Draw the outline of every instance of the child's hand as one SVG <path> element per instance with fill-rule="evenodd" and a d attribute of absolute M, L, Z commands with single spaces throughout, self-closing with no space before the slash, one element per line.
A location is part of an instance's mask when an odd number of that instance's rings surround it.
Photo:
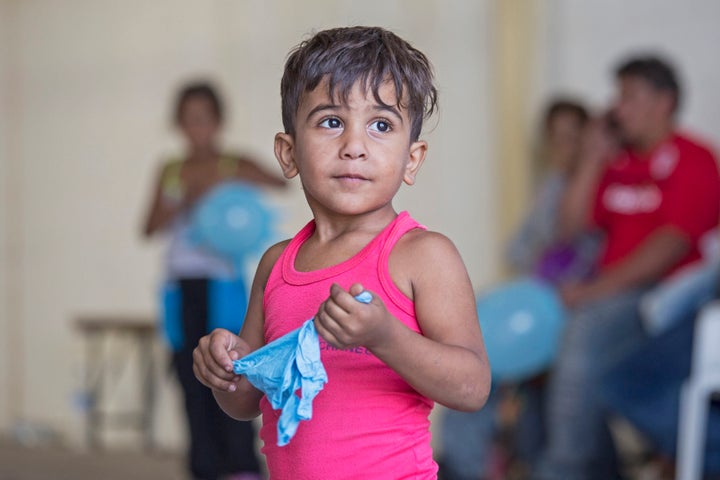
<path fill-rule="evenodd" d="M 331 345 L 340 349 L 347 349 L 363 345 L 370 349 L 381 341 L 388 338 L 386 334 L 391 324 L 391 317 L 384 304 L 378 297 L 373 295 L 372 303 L 367 304 L 361 303 L 353 297 L 364 291 L 361 284 L 355 284 L 351 287 L 349 292 L 345 291 L 337 284 L 333 284 L 330 289 L 330 297 L 321 305 L 315 318 L 315 326 L 321 337 Z"/>
<path fill-rule="evenodd" d="M 250 353 L 251 349 L 241 338 L 227 330 L 217 329 L 201 338 L 198 345 L 193 352 L 193 370 L 197 379 L 204 385 L 212 389 L 227 392 L 233 392 L 237 390 L 236 382 L 240 378 L 233 373 L 232 362 Z"/>

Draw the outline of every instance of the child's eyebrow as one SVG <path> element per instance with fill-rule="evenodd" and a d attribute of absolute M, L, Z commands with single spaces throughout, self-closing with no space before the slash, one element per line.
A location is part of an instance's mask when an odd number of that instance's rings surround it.
<path fill-rule="evenodd" d="M 377 104 L 374 109 L 374 110 L 382 112 L 389 112 L 395 116 L 396 116 L 400 123 L 403 123 L 403 118 L 399 110 L 396 106 L 390 105 Z"/>
<path fill-rule="evenodd" d="M 310 111 L 307 116 L 307 119 L 309 119 L 314 115 L 319 112 L 325 110 L 332 110 L 336 109 L 340 106 L 339 105 L 330 103 L 326 104 L 322 104 L 318 105 L 312 109 Z"/>
<path fill-rule="evenodd" d="M 400 112 L 397 107 L 390 105 L 384 105 L 378 103 L 372 109 L 379 112 L 388 112 L 392 114 L 396 117 L 400 123 L 403 123 L 403 118 Z M 309 119 L 319 112 L 326 110 L 335 110 L 342 107 L 341 105 L 333 103 L 326 103 L 317 105 L 308 112 L 307 119 Z"/>

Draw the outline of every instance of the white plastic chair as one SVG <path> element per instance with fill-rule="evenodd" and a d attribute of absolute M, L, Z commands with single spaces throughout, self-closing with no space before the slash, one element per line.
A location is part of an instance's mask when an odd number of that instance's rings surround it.
<path fill-rule="evenodd" d="M 681 392 L 676 475 L 677 480 L 700 480 L 702 476 L 708 411 L 711 397 L 714 393 L 720 392 L 720 300 L 715 300 L 704 307 L 698 316 L 695 327 L 690 378 L 684 384 Z"/>

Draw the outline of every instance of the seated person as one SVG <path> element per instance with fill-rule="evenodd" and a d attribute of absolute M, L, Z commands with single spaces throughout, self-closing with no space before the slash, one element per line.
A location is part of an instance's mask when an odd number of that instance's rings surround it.
<path fill-rule="evenodd" d="M 673 67 L 657 57 L 636 57 L 622 64 L 616 71 L 618 95 L 608 118 L 594 122 L 589 131 L 578 170 L 563 199 L 560 230 L 566 239 L 592 226 L 603 233 L 603 245 L 596 274 L 589 280 L 561 286 L 560 293 L 570 311 L 559 353 L 549 379 L 546 412 L 547 444 L 532 478 L 546 480 L 604 480 L 617 478 L 619 465 L 602 402 L 604 384 L 600 379 L 648 339 L 640 322 L 639 303 L 650 287 L 700 258 L 700 238 L 716 226 L 720 213 L 720 177 L 715 157 L 707 147 L 677 130 L 675 117 L 680 101 L 680 89 Z"/>
<path fill-rule="evenodd" d="M 652 464 L 669 478 L 673 478 L 675 471 L 674 461 L 678 439 L 681 387 L 690 374 L 695 321 L 701 308 L 714 298 L 720 298 L 720 263 L 716 252 L 706 248 L 703 259 L 671 277 L 646 294 L 645 303 L 652 306 L 641 310 L 643 323 L 651 338 L 603 377 L 603 400 L 610 412 L 628 420 L 642 435 L 648 443 Z M 704 469 L 707 474 L 720 474 L 720 404 L 713 402 L 710 407 L 704 461 Z M 715 230 L 713 234 L 714 240 L 720 240 L 720 235 Z"/>
<path fill-rule="evenodd" d="M 580 236 L 572 241 L 560 243 L 557 237 L 557 218 L 560 201 L 568 181 L 575 171 L 580 151 L 582 132 L 588 120 L 587 110 L 580 103 L 567 99 L 559 98 L 548 103 L 542 120 L 540 154 L 532 168 L 538 179 L 535 197 L 530 210 L 508 246 L 507 261 L 516 274 L 534 275 L 553 284 L 586 278 L 591 272 L 599 246 L 599 238 L 591 234 Z M 447 480 L 479 479 L 490 476 L 493 469 L 499 474 L 510 467 L 500 458 L 510 456 L 517 468 L 525 468 L 534 461 L 544 440 L 544 429 L 541 418 L 543 389 L 543 378 L 536 378 L 518 385 L 494 387 L 488 402 L 482 411 L 471 413 L 448 411 L 444 412 L 441 440 L 443 448 L 443 466 Z M 504 447 L 498 447 L 495 440 L 500 436 L 504 437 Z"/>

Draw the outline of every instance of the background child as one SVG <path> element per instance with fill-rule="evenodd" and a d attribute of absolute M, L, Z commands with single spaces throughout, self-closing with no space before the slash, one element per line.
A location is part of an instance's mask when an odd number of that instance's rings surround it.
<path fill-rule="evenodd" d="M 202 336 L 206 334 L 209 314 L 208 288 L 210 279 L 231 277 L 237 273 L 229 260 L 197 246 L 188 240 L 189 213 L 199 199 L 220 182 L 236 179 L 263 185 L 280 186 L 286 184 L 282 178 L 262 170 L 254 160 L 222 152 L 219 140 L 223 117 L 222 103 L 214 88 L 209 83 L 193 83 L 182 88 L 178 95 L 175 112 L 175 121 L 187 143 L 184 158 L 169 161 L 162 166 L 155 187 L 155 193 L 143 228 L 146 236 L 169 229 L 171 238 L 166 260 L 166 278 L 177 282 L 181 298 L 181 319 L 184 342 L 182 347 L 173 352 L 173 363 L 184 394 L 190 437 L 189 460 L 191 473 L 195 478 L 216 479 L 223 475 L 245 473 L 250 475 L 243 478 L 259 478 L 259 464 L 254 447 L 255 432 L 250 422 L 238 422 L 228 417 L 219 408 L 208 390 L 198 383 L 192 374 L 192 350 Z"/>
<path fill-rule="evenodd" d="M 219 404 L 231 417 L 247 419 L 263 413 L 262 438 L 271 478 L 436 478 L 437 467 L 432 457 L 428 417 L 434 401 L 455 409 L 478 410 L 488 396 L 490 376 L 475 306 L 473 289 L 459 253 L 447 237 L 427 231 L 405 212 L 398 215 L 391 204 L 402 182 L 412 185 L 426 154 L 427 144 L 419 139 L 424 118 L 435 110 L 437 100 L 430 63 L 423 54 L 392 33 L 379 28 L 355 27 L 321 31 L 295 49 L 288 59 L 281 85 L 284 132 L 275 136 L 275 154 L 287 179 L 299 176 L 314 219 L 291 240 L 272 246 L 261 260 L 251 292 L 249 308 L 240 337 L 221 329 L 201 339 L 194 353 L 196 378 L 212 389 Z M 314 401 L 312 420 L 301 423 L 293 440 L 284 448 L 276 445 L 276 423 L 280 412 L 273 411 L 266 399 L 243 378 L 232 374 L 232 361 L 293 330 L 313 316 L 320 336 L 322 359 L 330 380 Z M 374 300 L 366 306 L 353 299 L 362 289 L 371 292 Z"/>

